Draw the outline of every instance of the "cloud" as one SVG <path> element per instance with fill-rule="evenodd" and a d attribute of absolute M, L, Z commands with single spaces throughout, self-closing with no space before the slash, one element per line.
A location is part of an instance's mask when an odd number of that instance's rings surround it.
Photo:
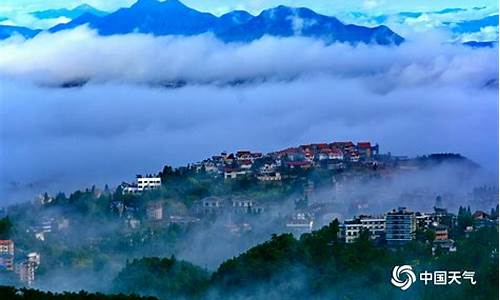
<path fill-rule="evenodd" d="M 387 85 L 392 82 L 399 85 L 417 84 L 423 81 L 444 82 L 451 80 L 461 85 L 464 78 L 471 79 L 468 84 L 483 85 L 485 79 L 497 79 L 497 68 L 489 62 L 496 59 L 494 50 L 475 51 L 466 48 L 447 45 L 438 45 L 431 34 L 397 47 L 370 46 L 362 45 L 355 47 L 345 44 L 325 45 L 322 41 L 305 38 L 288 38 L 284 39 L 267 37 L 248 44 L 225 44 L 209 34 L 191 37 L 154 37 L 150 35 L 134 34 L 103 37 L 85 27 L 80 27 L 74 30 L 50 34 L 44 33 L 31 40 L 8 40 L 0 43 L 0 76 L 7 78 L 20 78 L 40 84 L 51 85 L 82 79 L 98 82 L 147 83 L 180 80 L 200 83 L 213 82 L 230 82 L 236 80 L 272 79 L 287 80 L 306 75 L 323 74 L 345 77 L 365 76 L 369 78 L 379 75 L 390 77 Z M 467 63 L 466 67 L 455 64 L 456 60 L 472 59 L 475 63 Z M 405 81 L 398 76 L 413 72 Z M 421 51 L 420 47 L 431 47 L 425 51 Z"/>
<path fill-rule="evenodd" d="M 135 34 L 122 36 L 100 37 L 85 27 L 71 31 L 43 35 L 31 40 L 11 40 L 0 43 L 0 78 L 2 86 L 0 116 L 0 191 L 8 201 L 30 200 L 33 194 L 45 191 L 72 190 L 92 185 L 116 184 L 137 174 L 159 171 L 164 164 L 179 165 L 200 160 L 223 150 L 251 149 L 265 152 L 303 143 L 339 140 L 370 140 L 381 143 L 382 150 L 398 154 L 414 155 L 435 152 L 462 152 L 496 174 L 498 135 L 498 90 L 491 82 L 498 82 L 498 49 L 474 49 L 453 45 L 444 45 L 434 39 L 411 41 L 400 47 L 325 45 L 321 42 L 302 38 L 279 39 L 267 37 L 250 44 L 223 44 L 209 35 L 193 37 L 157 37 Z M 51 86 L 75 79 L 90 79 L 89 83 L 81 88 L 64 89 Z M 163 88 L 160 83 L 184 79 L 188 85 L 177 89 Z"/>
<path fill-rule="evenodd" d="M 5 20 L 0 22 L 1 25 L 18 26 L 30 28 L 35 29 L 47 29 L 52 27 L 58 24 L 67 23 L 71 21 L 71 19 L 64 17 L 55 18 L 49 19 L 39 19 L 34 16 L 30 14 L 20 13 L 15 12 L 8 15 L 8 18 Z"/>
<path fill-rule="evenodd" d="M 485 26 L 487 27 L 482 27 L 479 32 L 467 33 L 465 33 L 460 36 L 460 40 L 463 42 L 474 41 L 497 41 L 498 39 L 498 26 Z"/>

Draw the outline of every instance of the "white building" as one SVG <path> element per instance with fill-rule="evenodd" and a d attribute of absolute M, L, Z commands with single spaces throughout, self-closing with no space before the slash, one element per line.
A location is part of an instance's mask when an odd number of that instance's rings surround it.
<path fill-rule="evenodd" d="M 141 192 L 145 190 L 154 189 L 161 187 L 161 178 L 159 177 L 146 177 L 138 176 L 137 179 L 137 187 L 139 192 Z"/>
<path fill-rule="evenodd" d="M 311 216 L 308 215 L 304 213 L 297 213 L 286 223 L 286 227 L 295 231 L 297 231 L 300 233 L 311 232 L 313 228 L 314 222 L 314 221 Z"/>
<path fill-rule="evenodd" d="M 32 285 L 35 279 L 35 271 L 36 267 L 34 263 L 27 260 L 23 260 L 25 261 L 20 262 L 15 265 L 15 273 L 18 274 L 20 281 L 30 286 Z"/>
<path fill-rule="evenodd" d="M 238 178 L 243 177 L 246 175 L 247 175 L 247 171 L 239 169 L 226 169 L 224 172 L 224 179 L 234 179 Z"/>
<path fill-rule="evenodd" d="M 136 183 L 134 184 L 130 184 L 125 182 L 121 184 L 122 188 L 122 193 L 125 194 L 138 194 L 146 190 L 156 189 L 161 187 L 161 177 L 145 176 L 138 175 L 136 179 Z"/>
<path fill-rule="evenodd" d="M 38 268 L 41 262 L 40 255 L 38 252 L 32 252 L 27 255 L 27 261 L 34 264 L 35 268 Z"/>
<path fill-rule="evenodd" d="M 381 237 L 385 234 L 385 229 L 386 221 L 384 217 L 379 217 L 361 216 L 353 219 L 345 220 L 342 226 L 342 234 L 345 239 L 345 243 L 351 243 L 355 241 L 359 236 L 362 230 L 367 230 L 373 240 Z"/>
<path fill-rule="evenodd" d="M 153 202 L 155 203 L 150 203 L 147 207 L 147 215 L 150 220 L 162 220 L 163 218 L 163 204 L 159 202 Z"/>

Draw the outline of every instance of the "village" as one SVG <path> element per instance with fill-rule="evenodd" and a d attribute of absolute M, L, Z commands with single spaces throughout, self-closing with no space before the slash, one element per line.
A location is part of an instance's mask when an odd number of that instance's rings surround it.
<path fill-rule="evenodd" d="M 415 201 L 435 202 L 431 212 L 413 211 L 405 207 L 397 207 L 380 215 L 358 214 L 371 208 L 370 197 L 348 197 L 370 178 L 389 178 L 396 172 L 411 172 L 422 167 L 423 158 L 411 158 L 379 153 L 379 145 L 368 142 L 334 142 L 299 146 L 265 154 L 250 151 L 224 152 L 202 161 L 174 171 L 166 167 L 162 172 L 154 175 L 137 176 L 134 183 L 123 183 L 114 190 L 106 186 L 104 190 L 94 188 L 72 194 L 68 199 L 60 194 L 54 197 L 45 194 L 38 197 L 35 204 L 42 208 L 56 207 L 62 203 L 78 203 L 80 198 L 93 200 L 122 224 L 122 235 L 129 236 L 148 228 L 167 228 L 174 226 L 185 228 L 203 228 L 214 222 L 220 222 L 229 236 L 240 238 L 257 231 L 263 221 L 274 224 L 264 233 L 279 232 L 289 232 L 297 236 L 317 230 L 336 219 L 340 222 L 339 240 L 345 243 L 353 243 L 362 234 L 366 234 L 377 244 L 390 247 L 398 247 L 417 240 L 432 244 L 432 253 L 456 251 L 455 238 L 485 227 L 498 227 L 498 205 L 488 213 L 480 210 L 474 211 L 460 207 L 458 214 L 448 212 L 442 200 L 450 195 L 437 195 L 430 191 L 415 191 L 400 196 L 408 203 Z M 247 181 L 252 186 L 258 186 L 260 198 L 244 190 L 195 198 L 190 206 L 170 199 L 169 183 L 184 177 L 189 179 L 198 176 L 208 179 L 208 184 L 226 186 Z M 0 240 L 0 268 L 16 274 L 21 282 L 29 286 L 35 282 L 35 274 L 44 256 L 28 249 L 15 248 L 14 240 Z M 24 228 L 25 234 L 43 244 L 50 236 L 56 236 L 73 229 L 74 225 L 70 215 L 59 214 L 42 216 L 32 224 Z M 473 189 L 467 196 L 471 202 L 485 204 L 498 203 L 498 189 L 490 186 L 481 186 Z M 425 159 L 431 160 L 462 159 L 458 154 L 434 154 Z M 281 195 L 283 188 L 294 187 L 286 196 Z M 277 198 L 269 198 L 275 191 L 280 191 Z M 314 179 L 311 172 L 320 172 L 318 178 Z"/>

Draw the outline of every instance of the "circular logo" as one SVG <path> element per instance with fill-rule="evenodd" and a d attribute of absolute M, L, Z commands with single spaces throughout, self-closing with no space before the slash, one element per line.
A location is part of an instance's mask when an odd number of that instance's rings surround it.
<path fill-rule="evenodd" d="M 413 268 L 409 265 L 405 265 L 401 266 L 396 266 L 393 268 L 391 282 L 394 286 L 401 288 L 403 291 L 408 289 L 416 280 L 416 276 L 412 269 Z"/>

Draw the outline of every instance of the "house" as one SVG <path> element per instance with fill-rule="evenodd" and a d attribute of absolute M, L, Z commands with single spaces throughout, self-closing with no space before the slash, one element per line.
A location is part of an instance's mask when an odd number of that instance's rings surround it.
<path fill-rule="evenodd" d="M 433 223 L 433 219 L 431 215 L 429 214 L 428 214 L 417 212 L 415 215 L 417 228 L 420 229 L 428 229 Z M 434 223 L 437 225 L 437 224 L 435 221 Z"/>
<path fill-rule="evenodd" d="M 169 219 L 169 223 L 171 224 L 186 225 L 195 223 L 200 222 L 200 219 L 198 218 L 186 216 L 170 216 Z"/>
<path fill-rule="evenodd" d="M 329 154 L 329 159 L 338 160 L 344 160 L 344 156 L 342 151 L 340 149 L 334 148 L 333 148 Z"/>
<path fill-rule="evenodd" d="M 231 200 L 231 204 L 233 213 L 238 214 L 244 214 L 259 213 L 259 211 L 257 210 L 253 210 L 253 208 L 258 206 L 256 202 L 254 200 L 242 197 L 236 197 L 232 199 Z"/>
<path fill-rule="evenodd" d="M 271 181 L 281 181 L 282 179 L 281 173 L 276 171 L 274 172 L 261 173 L 257 175 L 257 179 L 260 181 L 268 182 Z"/>
<path fill-rule="evenodd" d="M 212 197 L 207 197 L 202 199 L 201 202 L 201 207 L 199 212 L 205 214 L 221 214 L 224 212 L 225 204 L 225 199 L 219 197 L 211 196 Z"/>
<path fill-rule="evenodd" d="M 302 169 L 308 169 L 312 167 L 312 163 L 308 161 L 287 161 L 285 165 L 291 169 L 301 168 Z"/>
<path fill-rule="evenodd" d="M 0 254 L 0 271 L 3 270 L 14 271 L 14 257 L 13 255 L 5 254 Z"/>
<path fill-rule="evenodd" d="M 124 194 L 139 194 L 143 192 L 144 191 L 159 188 L 161 187 L 161 178 L 159 177 L 151 176 L 147 176 L 137 175 L 136 178 L 136 182 L 135 184 L 131 184 L 124 182 L 122 182 L 121 186 L 123 195 Z"/>
<path fill-rule="evenodd" d="M 351 243 L 355 241 L 359 236 L 362 231 L 365 230 L 369 233 L 371 239 L 380 239 L 385 236 L 385 232 L 386 220 L 384 217 L 377 217 L 365 216 L 363 215 L 356 218 L 345 220 L 341 227 L 341 234 L 342 238 L 344 238 L 346 243 Z"/>
<path fill-rule="evenodd" d="M 140 193 L 138 186 L 135 184 L 131 184 L 124 182 L 120 185 L 122 189 L 122 194 L 136 194 Z"/>
<path fill-rule="evenodd" d="M 0 240 L 0 269 L 5 269 L 11 271 L 15 270 L 14 269 L 14 242 L 11 240 Z"/>
<path fill-rule="evenodd" d="M 386 240 L 389 245 L 401 245 L 409 242 L 415 238 L 416 226 L 416 222 L 415 213 L 408 210 L 404 207 L 400 207 L 396 210 L 393 210 L 386 214 Z"/>
<path fill-rule="evenodd" d="M 162 220 L 163 218 L 163 203 L 159 202 L 152 202 L 147 205 L 146 212 L 148 219 L 156 221 L 158 220 Z"/>
<path fill-rule="evenodd" d="M 379 146 L 377 145 L 373 145 L 372 146 L 370 142 L 359 142 L 356 147 L 357 150 L 360 156 L 361 160 L 372 160 L 374 156 L 379 154 Z"/>
<path fill-rule="evenodd" d="M 243 170 L 250 170 L 252 167 L 253 162 L 249 159 L 244 159 L 246 160 L 239 160 L 238 163 L 240 169 Z"/>
<path fill-rule="evenodd" d="M 350 162 L 358 162 L 360 161 L 360 157 L 359 153 L 355 150 L 353 150 L 348 152 L 347 151 L 347 156 Z"/>
<path fill-rule="evenodd" d="M 448 228 L 447 226 L 439 225 L 437 226 L 436 226 L 434 230 L 435 234 L 435 240 L 441 241 L 444 240 L 448 240 Z"/>
<path fill-rule="evenodd" d="M 32 286 L 35 280 L 35 270 L 36 268 L 34 263 L 26 259 L 20 261 L 15 264 L 15 273 L 18 274 L 19 278 L 20 281 L 28 285 L 28 286 Z"/>
<path fill-rule="evenodd" d="M 34 264 L 35 268 L 38 268 L 40 265 L 41 261 L 40 254 L 37 252 L 30 252 L 32 253 L 28 253 L 28 255 L 26 257 L 28 262 Z"/>
<path fill-rule="evenodd" d="M 238 161 L 243 160 L 252 160 L 252 155 L 251 151 L 241 150 L 243 151 L 237 151 L 236 156 L 236 158 Z"/>
<path fill-rule="evenodd" d="M 479 210 L 475 212 L 472 216 L 474 220 L 478 220 L 489 219 L 489 215 L 486 213 L 482 211 Z"/>
<path fill-rule="evenodd" d="M 345 142 L 335 142 L 330 144 L 330 147 L 338 149 L 340 149 L 344 154 L 349 153 L 354 150 L 355 150 L 355 146 L 353 142 L 349 141 Z"/>
<path fill-rule="evenodd" d="M 217 164 L 213 161 L 205 161 L 203 164 L 203 168 L 204 168 L 206 172 L 211 173 L 218 173 L 219 169 Z"/>
<path fill-rule="evenodd" d="M 235 179 L 246 176 L 247 175 L 247 171 L 242 169 L 226 168 L 224 170 L 224 179 Z"/>
<path fill-rule="evenodd" d="M 291 217 L 286 223 L 286 228 L 289 229 L 293 230 L 294 232 L 299 233 L 311 232 L 313 228 L 314 222 L 314 221 L 311 215 L 304 213 L 297 213 Z"/>
<path fill-rule="evenodd" d="M 14 242 L 11 240 L 0 240 L 0 254 L 14 255 Z"/>
<path fill-rule="evenodd" d="M 441 249 L 447 252 L 454 252 L 457 250 L 456 247 L 455 241 L 450 239 L 446 239 L 444 240 L 436 240 L 433 242 L 432 249 L 432 255 L 436 255 L 436 251 L 439 249 Z"/>
<path fill-rule="evenodd" d="M 146 176 L 144 177 L 140 175 L 138 175 L 136 179 L 137 181 L 137 185 L 139 193 L 140 192 L 147 190 L 154 189 L 161 187 L 161 179 L 160 177 L 150 176 Z"/>

